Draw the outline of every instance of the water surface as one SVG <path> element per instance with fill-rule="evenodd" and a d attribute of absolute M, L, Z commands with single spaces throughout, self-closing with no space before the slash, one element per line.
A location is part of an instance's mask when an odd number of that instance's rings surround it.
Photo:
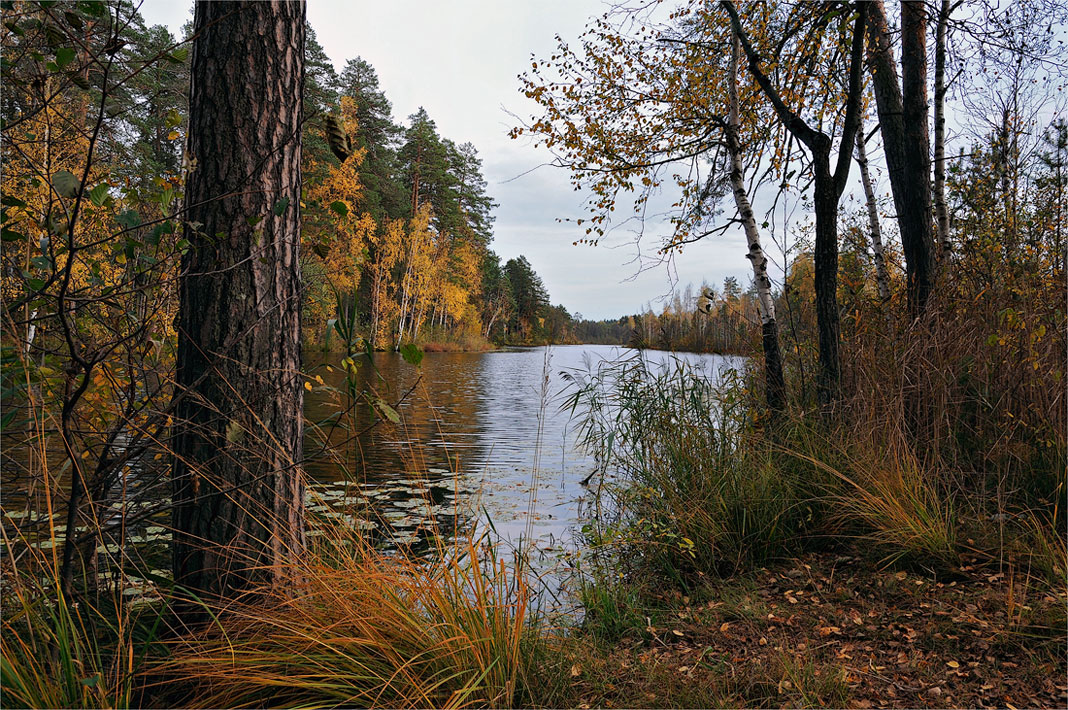
<path fill-rule="evenodd" d="M 361 529 L 381 546 L 431 554 L 433 543 L 473 530 L 488 532 L 506 544 L 522 548 L 553 588 L 565 577 L 554 572 L 573 548 L 573 531 L 581 522 L 581 506 L 589 490 L 581 484 L 599 469 L 597 460 L 577 446 L 577 420 L 562 406 L 569 391 L 569 377 L 621 359 L 644 357 L 651 370 L 687 364 L 714 381 L 728 368 L 741 367 L 741 358 L 623 349 L 609 346 L 585 345 L 508 349 L 485 353 L 427 353 L 417 368 L 395 353 L 377 353 L 362 360 L 349 388 L 339 354 L 305 353 L 310 390 L 306 394 L 306 470 L 310 480 L 307 500 L 310 536 L 324 535 L 323 521 Z M 154 458 L 150 461 L 131 461 L 107 518 L 121 520 L 124 538 L 103 540 L 98 550 L 112 560 L 127 542 L 160 577 L 168 575 L 169 520 L 167 468 Z M 28 491 L 17 476 L 29 464 L 24 444 L 3 447 L 5 530 L 40 528 L 27 538 L 43 549 L 54 545 L 43 519 L 21 502 Z M 151 596 L 152 585 L 129 574 L 120 581 L 125 593 Z M 128 526 L 142 507 L 150 516 Z M 350 392 L 358 393 L 355 409 Z"/>
<path fill-rule="evenodd" d="M 427 353 L 417 368 L 394 353 L 376 353 L 373 367 L 360 366 L 358 389 L 375 390 L 384 401 L 397 404 L 401 424 L 383 422 L 353 439 L 349 432 L 369 426 L 376 420 L 368 405 L 357 406 L 357 418 L 347 431 L 326 426 L 309 429 L 307 452 L 321 450 L 324 438 L 345 452 L 344 457 L 317 456 L 305 466 L 315 482 L 313 489 L 341 498 L 330 490 L 358 490 L 370 499 L 369 507 L 388 523 L 382 538 L 412 545 L 431 532 L 424 523 L 433 517 L 445 525 L 487 518 L 504 539 L 536 538 L 538 550 L 559 550 L 567 543 L 572 526 L 579 522 L 580 502 L 586 490 L 580 483 L 597 469 L 597 462 L 577 445 L 577 423 L 569 410 L 562 410 L 568 384 L 566 374 L 587 371 L 601 362 L 637 357 L 638 352 L 610 346 L 582 345 L 541 348 L 514 348 L 486 353 Z M 306 413 L 309 422 L 329 421 L 344 404 L 345 375 L 337 366 L 338 356 L 307 355 L 308 373 L 321 377 L 325 387 L 317 387 L 307 396 Z M 673 367 L 681 361 L 716 380 L 726 368 L 741 366 L 738 358 L 645 350 L 641 354 L 652 367 Z M 424 505 L 411 505 L 419 497 Z"/>

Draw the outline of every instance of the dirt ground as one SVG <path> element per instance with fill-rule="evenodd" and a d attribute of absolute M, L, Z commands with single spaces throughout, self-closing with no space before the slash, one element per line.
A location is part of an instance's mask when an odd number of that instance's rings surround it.
<path fill-rule="evenodd" d="M 562 699 L 581 707 L 955 707 L 1062 708 L 1068 706 L 1066 594 L 1027 580 L 1027 575 L 1008 566 L 966 561 L 950 579 L 910 570 L 881 569 L 868 561 L 840 554 L 812 554 L 724 581 L 710 582 L 692 597 L 667 592 L 652 600 L 643 628 L 636 626 L 611 641 L 581 631 L 563 642 L 556 663 L 571 664 L 561 674 L 570 679 Z"/>

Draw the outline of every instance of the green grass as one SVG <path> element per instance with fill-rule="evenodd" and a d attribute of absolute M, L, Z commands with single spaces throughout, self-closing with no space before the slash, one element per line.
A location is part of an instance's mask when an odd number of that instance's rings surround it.
<path fill-rule="evenodd" d="M 140 675 L 147 650 L 154 646 L 159 617 L 158 611 L 145 611 L 142 620 L 115 600 L 104 599 L 105 606 L 97 607 L 86 601 L 73 602 L 64 597 L 54 576 L 49 578 L 23 572 L 7 576 L 0 636 L 0 706 L 42 708 L 129 708 L 139 706 Z"/>

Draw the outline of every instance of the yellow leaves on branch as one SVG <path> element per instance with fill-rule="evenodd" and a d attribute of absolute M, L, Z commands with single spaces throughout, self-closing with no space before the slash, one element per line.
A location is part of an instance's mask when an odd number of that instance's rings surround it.
<path fill-rule="evenodd" d="M 557 163 L 570 170 L 575 190 L 588 189 L 589 230 L 576 243 L 596 242 L 611 227 L 609 217 L 621 200 L 631 200 L 632 214 L 642 215 L 650 195 L 669 186 L 679 197 L 664 246 L 667 250 L 685 242 L 712 213 L 705 204 L 708 163 L 714 161 L 722 138 L 715 126 L 727 113 L 727 54 L 731 33 L 727 16 L 716 4 L 688 0 L 664 21 L 609 12 L 591 23 L 574 50 L 561 40 L 549 59 L 534 61 L 535 69 L 520 76 L 523 94 L 538 104 L 541 113 L 511 132 L 514 139 L 524 134 L 555 153 Z M 776 77 L 782 99 L 793 110 L 820 124 L 842 120 L 842 114 L 824 115 L 828 107 L 840 107 L 844 83 L 836 70 L 836 59 L 849 52 L 848 13 L 833 20 L 824 4 L 812 3 L 789 7 L 745 2 L 738 7 L 766 74 Z M 748 71 L 740 74 L 741 139 L 747 154 L 768 162 L 774 184 L 789 187 L 798 147 L 787 140 L 781 124 L 768 118 L 773 112 Z M 782 45 L 783 27 L 799 29 Z"/>

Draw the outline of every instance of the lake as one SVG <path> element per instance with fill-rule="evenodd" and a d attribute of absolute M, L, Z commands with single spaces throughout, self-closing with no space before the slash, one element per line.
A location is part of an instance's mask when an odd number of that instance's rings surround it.
<path fill-rule="evenodd" d="M 506 545 L 519 547 L 551 587 L 558 587 L 562 577 L 553 572 L 573 548 L 572 531 L 580 523 L 588 489 L 583 484 L 598 468 L 598 462 L 576 445 L 577 422 L 563 406 L 570 377 L 619 359 L 643 357 L 652 369 L 686 364 L 713 379 L 745 362 L 742 358 L 646 350 L 641 352 L 610 346 L 580 345 L 507 349 L 483 353 L 426 353 L 418 368 L 393 352 L 362 356 L 349 390 L 339 354 L 305 353 L 305 367 L 311 388 L 306 394 L 305 469 L 308 475 L 309 536 L 322 535 L 329 524 L 358 527 L 380 546 L 426 555 L 434 543 L 473 531 L 489 533 Z M 126 520 L 124 513 L 141 522 L 120 528 L 155 574 L 168 577 L 169 520 L 167 471 L 153 458 L 155 474 L 147 478 L 139 461 L 129 463 L 129 475 L 105 519 Z M 25 443 L 4 446 L 4 526 L 10 534 L 17 528 L 42 549 L 53 545 L 44 519 L 25 500 L 26 489 L 17 475 L 27 464 Z M 152 595 L 152 586 L 134 575 L 119 581 L 129 593 Z M 120 550 L 120 539 L 103 541 L 99 549 L 110 558 Z M 352 403 L 348 391 L 359 393 L 355 409 L 347 416 Z"/>
<path fill-rule="evenodd" d="M 561 411 L 568 384 L 566 373 L 585 372 L 602 362 L 637 357 L 639 352 L 611 346 L 580 345 L 508 349 L 484 353 L 427 353 L 418 368 L 394 353 L 376 353 L 373 367 L 359 367 L 358 389 L 375 390 L 387 403 L 396 403 L 401 423 L 383 422 L 354 438 L 350 430 L 368 427 L 376 420 L 367 404 L 358 407 L 355 422 L 347 431 L 330 428 L 330 419 L 344 404 L 345 377 L 336 356 L 306 355 L 306 369 L 324 383 L 306 394 L 306 414 L 309 422 L 328 421 L 320 428 L 310 427 L 305 446 L 312 489 L 321 499 L 310 503 L 313 512 L 350 516 L 389 544 L 419 545 L 442 526 L 453 529 L 462 524 L 490 520 L 498 536 L 515 544 L 524 537 L 541 551 L 552 554 L 566 549 L 572 528 L 580 519 L 580 507 L 586 490 L 580 483 L 597 469 L 598 463 L 576 445 L 576 427 L 570 411 Z M 683 362 L 716 380 L 724 369 L 741 366 L 742 358 L 644 350 L 641 354 L 654 369 Z M 341 456 L 315 455 L 325 441 L 345 453 Z M 373 514 L 377 521 L 343 509 L 345 501 Z"/>

